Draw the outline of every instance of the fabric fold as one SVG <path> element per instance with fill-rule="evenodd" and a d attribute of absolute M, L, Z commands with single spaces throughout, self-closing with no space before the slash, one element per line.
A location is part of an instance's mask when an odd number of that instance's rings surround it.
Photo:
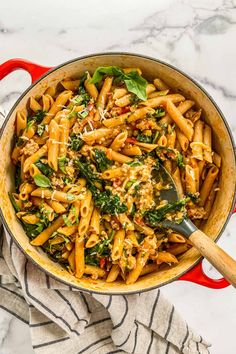
<path fill-rule="evenodd" d="M 209 345 L 201 336 L 195 334 L 180 316 L 172 304 L 166 300 L 158 289 L 139 294 L 114 296 L 94 294 L 79 291 L 56 280 L 49 277 L 26 258 L 13 242 L 9 235 L 3 233 L 2 238 L 0 257 L 0 273 L 1 277 L 0 292 L 0 307 L 11 313 L 25 323 L 29 324 L 33 348 L 36 354 L 83 354 L 93 353 L 98 354 L 128 353 L 141 354 L 174 354 L 178 353 L 189 354 L 204 354 L 209 353 L 208 349 Z"/>

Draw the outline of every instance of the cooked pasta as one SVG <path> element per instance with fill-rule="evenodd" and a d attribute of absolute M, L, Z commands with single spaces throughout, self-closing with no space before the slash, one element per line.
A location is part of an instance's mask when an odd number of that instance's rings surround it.
<path fill-rule="evenodd" d="M 196 223 L 209 217 L 216 194 L 221 163 L 221 157 L 213 150 L 212 141 L 213 129 L 201 118 L 201 109 L 195 108 L 195 102 L 174 91 L 160 78 L 155 78 L 153 82 L 147 82 L 141 75 L 141 70 L 137 68 L 102 67 L 97 69 L 93 75 L 87 72 L 81 77 L 66 78 L 54 87 L 48 87 L 42 97 L 31 97 L 25 108 L 16 113 L 16 142 L 12 154 L 12 161 L 16 168 L 16 189 L 10 196 L 14 208 L 33 246 L 40 246 L 53 260 L 62 264 L 78 279 L 82 277 L 103 278 L 109 283 L 121 278 L 128 284 L 134 283 L 141 276 L 178 263 L 180 255 L 187 251 L 191 246 L 182 235 L 176 233 L 169 229 L 162 228 L 162 221 L 167 217 L 180 222 L 186 214 Z M 160 190 L 170 188 L 162 179 L 158 180 L 154 175 L 161 163 L 172 175 L 178 190 L 180 201 L 172 205 L 161 199 Z"/>

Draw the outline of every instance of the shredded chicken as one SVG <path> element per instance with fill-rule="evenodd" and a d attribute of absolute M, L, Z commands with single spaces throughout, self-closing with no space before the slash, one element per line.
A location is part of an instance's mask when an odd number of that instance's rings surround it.
<path fill-rule="evenodd" d="M 33 154 L 37 151 L 39 150 L 39 145 L 32 139 L 30 139 L 25 146 L 21 150 L 21 155 L 24 154 L 25 156 L 29 156 Z"/>

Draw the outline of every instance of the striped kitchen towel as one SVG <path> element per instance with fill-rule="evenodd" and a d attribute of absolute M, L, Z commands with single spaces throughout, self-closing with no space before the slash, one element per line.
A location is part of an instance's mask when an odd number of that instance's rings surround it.
<path fill-rule="evenodd" d="M 38 354 L 109 354 L 117 353 L 164 354 L 174 354 L 178 353 L 193 354 L 208 353 L 209 344 L 205 342 L 201 336 L 195 334 L 177 312 L 174 307 L 164 298 L 159 289 L 139 294 L 123 296 L 110 296 L 84 293 L 63 284 L 49 277 L 28 261 L 2 228 L 0 251 L 0 307 L 9 312 L 24 322 L 29 324 L 34 351 Z"/>

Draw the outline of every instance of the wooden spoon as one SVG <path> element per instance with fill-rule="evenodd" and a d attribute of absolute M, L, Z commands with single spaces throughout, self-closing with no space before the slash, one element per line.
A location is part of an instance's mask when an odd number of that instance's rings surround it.
<path fill-rule="evenodd" d="M 195 248 L 236 288 L 236 261 L 229 255 L 224 251 L 210 238 L 193 224 L 189 218 L 185 217 L 181 223 L 177 223 L 166 219 L 162 222 L 162 226 L 166 228 L 170 228 L 180 233 L 184 236 L 189 239 Z M 177 202 L 179 198 L 176 186 L 174 181 L 170 175 L 164 167 L 160 163 L 160 168 L 154 173 L 154 178 L 158 180 L 162 179 L 164 182 L 169 184 L 171 188 L 166 190 L 162 190 L 160 193 L 161 200 L 166 200 L 170 203 Z"/>

